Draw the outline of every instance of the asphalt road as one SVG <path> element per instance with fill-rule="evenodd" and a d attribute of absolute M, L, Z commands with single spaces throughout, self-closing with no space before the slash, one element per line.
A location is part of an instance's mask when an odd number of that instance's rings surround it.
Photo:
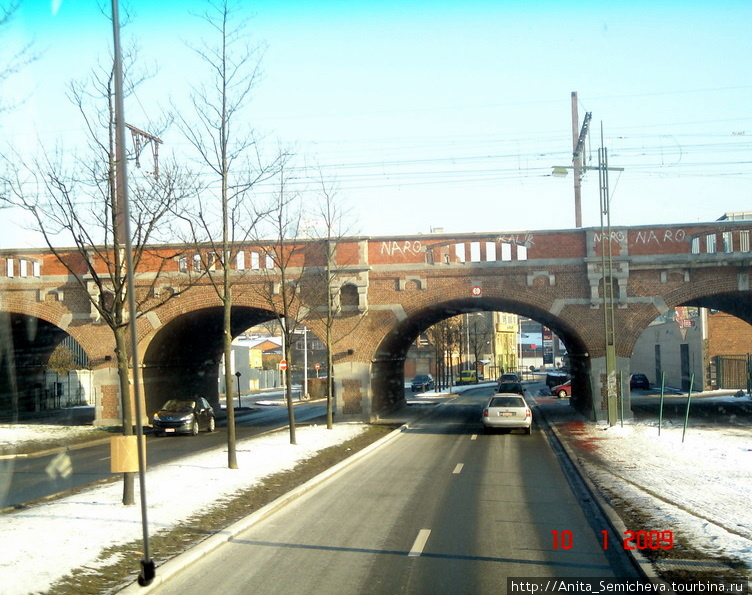
<path fill-rule="evenodd" d="M 110 470 L 110 444 L 106 443 L 67 451 L 56 460 L 58 453 L 42 456 L 0 461 L 0 485 L 8 487 L 7 493 L 0 500 L 0 508 L 19 505 L 91 483 L 112 478 Z M 169 436 L 165 437 L 147 436 L 147 467 L 227 444 L 226 430 L 220 426 L 215 433 L 202 432 L 197 436 Z M 236 434 L 238 439 L 247 437 L 287 425 L 287 408 L 283 406 L 269 406 L 239 417 L 236 422 Z M 299 404 L 295 406 L 296 422 L 305 422 L 325 415 L 326 411 L 324 402 Z M 70 465 L 70 472 L 65 471 Z"/>
<path fill-rule="evenodd" d="M 600 529 L 607 529 L 583 512 L 544 434 L 536 426 L 529 437 L 520 432 L 485 435 L 479 422 L 482 404 L 492 389 L 477 389 L 461 395 L 330 480 L 244 532 L 150 592 L 192 594 L 344 594 L 506 594 L 508 577 L 594 577 L 634 576 L 630 566 L 619 552 L 602 550 Z M 554 547 L 552 531 L 571 531 L 571 548 Z"/>

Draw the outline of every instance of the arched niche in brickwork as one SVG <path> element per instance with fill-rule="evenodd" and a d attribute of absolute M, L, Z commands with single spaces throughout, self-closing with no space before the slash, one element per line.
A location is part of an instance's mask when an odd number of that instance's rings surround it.
<path fill-rule="evenodd" d="M 357 311 L 359 304 L 359 292 L 357 286 L 351 283 L 345 283 L 340 289 L 340 305 L 343 311 Z"/>

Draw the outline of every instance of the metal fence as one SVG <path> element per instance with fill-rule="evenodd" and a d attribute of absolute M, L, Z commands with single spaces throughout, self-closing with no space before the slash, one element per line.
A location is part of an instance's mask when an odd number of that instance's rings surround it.
<path fill-rule="evenodd" d="M 720 389 L 745 389 L 750 390 L 750 384 L 752 380 L 752 355 L 749 354 L 745 355 L 734 355 L 716 356 L 714 359 L 716 382 L 716 387 Z"/>

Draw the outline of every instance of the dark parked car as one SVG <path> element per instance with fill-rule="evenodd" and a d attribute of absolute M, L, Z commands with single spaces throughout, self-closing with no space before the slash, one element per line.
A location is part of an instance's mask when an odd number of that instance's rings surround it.
<path fill-rule="evenodd" d="M 411 388 L 412 392 L 423 392 L 427 391 L 434 390 L 435 386 L 433 377 L 429 374 L 422 375 L 416 375 L 413 379 L 411 384 Z"/>
<path fill-rule="evenodd" d="M 522 395 L 524 396 L 524 390 L 520 382 L 510 382 L 504 381 L 499 383 L 497 389 L 497 393 L 508 393 Z"/>
<path fill-rule="evenodd" d="M 650 390 L 650 384 L 646 374 L 637 373 L 630 376 L 630 389 L 636 389 L 634 388 Z"/>
<path fill-rule="evenodd" d="M 518 384 L 521 380 L 520 377 L 517 373 L 513 373 L 509 372 L 511 373 L 505 373 L 500 377 L 498 381 L 501 382 L 518 382 Z"/>
<path fill-rule="evenodd" d="M 216 427 L 214 410 L 203 397 L 190 397 L 179 399 L 169 399 L 153 417 L 153 427 L 157 435 L 182 433 L 196 435 L 202 430 L 213 432 Z"/>

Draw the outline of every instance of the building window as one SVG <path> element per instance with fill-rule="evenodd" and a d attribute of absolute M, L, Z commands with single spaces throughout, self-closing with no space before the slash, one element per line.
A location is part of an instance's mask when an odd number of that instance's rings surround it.
<path fill-rule="evenodd" d="M 199 272 L 202 270 L 201 256 L 199 254 L 195 254 L 193 258 L 193 267 L 194 271 Z"/>
<path fill-rule="evenodd" d="M 706 237 L 706 253 L 715 253 L 717 250 L 717 242 L 715 234 L 708 234 Z"/>
<path fill-rule="evenodd" d="M 691 253 L 694 254 L 699 254 L 700 252 L 700 238 L 698 237 L 693 237 L 691 243 Z"/>
<path fill-rule="evenodd" d="M 528 258 L 528 251 L 527 246 L 523 245 L 517 245 L 517 259 L 520 261 L 526 261 Z"/>
<path fill-rule="evenodd" d="M 237 270 L 241 270 L 239 271 L 245 270 L 245 255 L 244 251 L 239 251 L 236 256 L 236 266 Z"/>
<path fill-rule="evenodd" d="M 34 261 L 32 265 L 33 273 L 32 273 L 34 277 L 41 277 L 41 264 L 40 262 Z"/>
<path fill-rule="evenodd" d="M 183 273 L 187 273 L 188 271 L 188 258 L 183 256 L 182 258 L 181 256 L 178 262 L 179 266 L 179 272 Z"/>
<path fill-rule="evenodd" d="M 723 232 L 722 237 L 723 245 L 723 249 L 724 253 L 733 253 L 733 236 L 732 232 Z"/>
<path fill-rule="evenodd" d="M 28 261 L 24 259 L 19 260 L 20 268 L 20 276 L 23 277 L 27 277 L 28 275 L 28 269 L 27 267 Z"/>
<path fill-rule="evenodd" d="M 266 254 L 265 263 L 266 269 L 273 269 L 274 267 L 274 260 L 271 254 Z"/>
<path fill-rule="evenodd" d="M 8 277 L 14 277 L 14 259 L 10 258 L 8 258 L 6 262 L 6 273 Z"/>
<path fill-rule="evenodd" d="M 260 266 L 260 257 L 258 252 L 252 252 L 250 253 L 251 259 L 251 269 L 254 270 L 259 270 Z"/>
<path fill-rule="evenodd" d="M 740 252 L 749 252 L 750 250 L 749 231 L 745 230 L 739 232 L 739 236 Z"/>

